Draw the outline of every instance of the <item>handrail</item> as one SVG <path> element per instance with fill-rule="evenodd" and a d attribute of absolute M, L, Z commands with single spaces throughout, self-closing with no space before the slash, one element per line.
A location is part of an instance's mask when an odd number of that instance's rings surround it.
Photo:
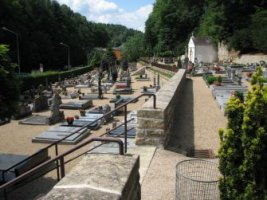
<path fill-rule="evenodd" d="M 12 180 L 0 186 L 0 191 L 3 190 L 5 191 L 9 185 L 12 185 L 16 183 L 25 177 L 29 175 L 26 174 L 31 173 L 36 169 L 38 169 L 50 163 L 55 161 L 57 165 L 56 170 L 57 168 L 57 176 L 59 181 L 60 179 L 60 174 L 65 173 L 62 167 L 64 163 L 64 159 L 59 159 L 60 155 L 58 155 L 58 144 L 67 138 L 71 136 L 90 125 L 102 119 L 111 114 L 124 107 L 124 121 L 125 122 L 118 126 L 120 126 L 125 125 L 124 138 L 124 151 L 126 154 L 127 150 L 127 119 L 127 106 L 130 102 L 131 103 L 144 96 L 153 96 L 153 108 L 156 109 L 156 95 L 154 94 L 148 93 L 144 93 L 140 95 L 115 108 L 115 109 L 107 113 L 101 117 L 84 126 L 81 127 L 76 131 L 45 147 L 41 149 L 37 152 L 18 163 L 17 163 L 9 168 L 8 170 L 2 171 L 2 175 L 4 178 L 4 174 L 9 170 L 14 168 L 22 163 L 27 161 L 37 154 L 43 151 L 47 150 L 51 147 L 55 146 L 56 157 L 42 163 Z M 77 146 L 82 146 L 88 144 L 86 143 L 92 140 L 90 139 Z M 76 145 L 75 147 L 64 153 L 65 154 L 74 149 L 76 150 L 78 149 Z M 98 141 L 103 141 L 108 138 L 99 138 Z M 121 142 L 115 141 L 113 142 L 123 143 L 120 139 L 116 139 L 120 141 Z M 120 153 L 124 153 L 121 150 L 121 145 L 120 147 Z M 96 138 L 91 138 L 96 141 L 97 141 Z M 100 136 L 102 136 L 107 134 L 107 132 L 104 134 Z M 123 149 L 123 144 L 122 147 Z M 60 167 L 60 172 L 59 170 Z"/>
<path fill-rule="evenodd" d="M 143 94 L 142 94 L 138 96 L 115 108 L 114 110 L 110 111 L 104 115 L 102 117 L 98 118 L 87 125 L 84 126 L 79 129 L 71 134 L 68 135 L 59 140 L 55 141 L 57 142 L 52 143 L 46 147 L 44 148 L 49 148 L 53 146 L 58 144 L 67 138 L 78 132 L 84 128 L 85 128 L 89 125 L 91 125 L 104 118 L 109 115 L 114 113 L 116 111 L 126 106 L 130 103 L 134 102 L 135 101 L 143 96 L 153 96 L 153 107 L 155 110 L 156 106 L 156 96 L 155 94 L 151 94 L 145 93 Z"/>
<path fill-rule="evenodd" d="M 156 106 L 156 96 L 157 95 L 153 94 L 144 93 L 125 103 L 117 107 L 113 110 L 107 113 L 101 117 L 84 126 L 81 127 L 74 132 L 56 141 L 41 149 L 37 152 L 17 163 L 7 169 L 3 171 L 2 170 L 2 175 L 4 178 L 4 174 L 17 166 L 29 160 L 34 156 L 41 151 L 47 150 L 51 147 L 55 146 L 56 151 L 56 155 L 58 155 L 58 152 L 57 145 L 64 140 L 80 131 L 81 130 L 85 128 L 87 128 L 88 125 L 91 125 L 102 119 L 111 114 L 122 108 L 127 106 L 130 103 L 135 101 L 143 96 L 153 96 L 154 104 L 153 102 L 153 107 L 155 110 Z M 125 150 L 127 151 L 127 143 L 125 146 Z M 126 123 L 127 119 L 127 117 L 125 121 Z M 126 139 L 127 141 L 127 138 Z"/>
<path fill-rule="evenodd" d="M 88 144 L 95 141 L 107 142 L 111 142 L 118 143 L 119 145 L 119 149 L 120 155 L 123 155 L 123 142 L 119 139 L 111 138 L 107 137 L 105 138 L 99 137 L 95 137 L 97 138 L 91 138 L 74 147 L 59 155 L 47 161 L 46 161 L 39 165 L 33 168 L 14 179 L 0 186 L 0 191 L 4 191 L 11 187 L 17 183 L 23 180 L 31 175 L 35 172 L 39 170 L 43 167 L 52 163 L 55 162 L 59 161 L 60 163 L 61 178 L 63 178 L 65 176 L 64 157 L 75 151 Z"/>

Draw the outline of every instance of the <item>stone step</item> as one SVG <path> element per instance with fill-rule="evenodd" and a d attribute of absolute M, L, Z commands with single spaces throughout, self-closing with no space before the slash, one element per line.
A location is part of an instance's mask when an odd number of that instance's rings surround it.
<path fill-rule="evenodd" d="M 194 150 L 190 150 L 188 151 L 188 155 L 189 157 L 200 158 L 208 158 L 212 159 L 215 158 L 215 155 L 212 149 L 192 149 Z"/>

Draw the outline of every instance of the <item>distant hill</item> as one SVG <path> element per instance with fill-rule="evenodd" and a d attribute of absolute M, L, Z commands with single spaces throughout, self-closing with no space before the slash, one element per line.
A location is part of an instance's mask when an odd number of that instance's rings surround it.
<path fill-rule="evenodd" d="M 106 30 L 108 34 L 110 39 L 109 41 L 109 45 L 113 47 L 118 47 L 122 45 L 124 43 L 131 37 L 137 34 L 143 34 L 141 33 L 143 32 L 132 29 L 130 29 L 122 25 L 110 24 L 99 24 L 101 28 L 102 27 Z"/>
<path fill-rule="evenodd" d="M 47 0 L 0 0 L 0 27 L 5 27 L 19 35 L 19 46 L 21 62 L 21 70 L 24 72 L 39 68 L 41 62 L 44 66 L 45 70 L 62 68 L 67 65 L 68 45 L 70 50 L 70 59 L 72 67 L 86 64 L 88 55 L 95 47 L 119 46 L 138 31 L 132 30 L 120 25 L 113 25 L 101 24 L 90 22 L 83 16 L 78 13 L 73 12 L 67 5 L 60 5 L 57 1 Z M 0 43 L 10 45 L 10 56 L 13 62 L 17 63 L 17 52 L 16 35 L 8 31 L 0 30 Z M 65 46 L 59 43 L 67 44 Z"/>

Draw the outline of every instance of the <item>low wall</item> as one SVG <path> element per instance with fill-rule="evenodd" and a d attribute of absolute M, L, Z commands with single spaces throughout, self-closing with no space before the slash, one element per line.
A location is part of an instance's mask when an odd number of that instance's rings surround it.
<path fill-rule="evenodd" d="M 243 54 L 239 55 L 240 52 L 239 51 L 229 50 L 227 49 L 227 45 L 223 44 L 224 43 L 219 43 L 218 46 L 218 55 L 219 61 L 230 61 L 236 63 L 242 64 L 253 63 L 258 63 L 262 60 L 266 62 L 267 62 L 267 55 L 265 54 Z"/>
<path fill-rule="evenodd" d="M 165 147 L 168 142 L 170 134 L 170 131 L 174 123 L 173 119 L 175 108 L 179 103 L 179 98 L 182 94 L 180 92 L 184 85 L 185 79 L 185 69 L 180 69 L 156 94 L 156 109 L 153 109 L 153 98 L 151 98 L 143 105 L 141 109 L 138 110 L 137 115 L 137 126 L 136 145 L 152 145 L 161 146 Z"/>
<path fill-rule="evenodd" d="M 234 59 L 233 62 L 238 63 L 244 64 L 251 63 L 258 63 L 262 60 L 266 62 L 267 62 L 267 55 L 263 54 L 244 54 Z"/>
<path fill-rule="evenodd" d="M 78 165 L 75 166 L 70 173 L 65 176 L 42 200 L 60 200 L 65 199 L 86 200 L 118 200 L 122 199 L 133 200 L 141 200 L 141 193 L 139 181 L 139 166 L 140 164 L 138 156 L 125 156 L 110 154 L 87 154 Z"/>

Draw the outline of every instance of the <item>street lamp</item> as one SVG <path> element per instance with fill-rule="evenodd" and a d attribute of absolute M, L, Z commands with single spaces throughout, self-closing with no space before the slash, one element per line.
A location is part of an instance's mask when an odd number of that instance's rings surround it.
<path fill-rule="evenodd" d="M 16 39 L 17 49 L 17 61 L 19 73 L 20 75 L 20 60 L 19 45 L 19 34 L 5 27 L 2 27 L 2 30 L 9 32 L 15 35 L 16 35 Z"/>
<path fill-rule="evenodd" d="M 62 42 L 61 41 L 60 45 L 65 46 L 68 50 L 68 68 L 70 68 L 70 49 L 69 45 L 66 44 Z"/>

